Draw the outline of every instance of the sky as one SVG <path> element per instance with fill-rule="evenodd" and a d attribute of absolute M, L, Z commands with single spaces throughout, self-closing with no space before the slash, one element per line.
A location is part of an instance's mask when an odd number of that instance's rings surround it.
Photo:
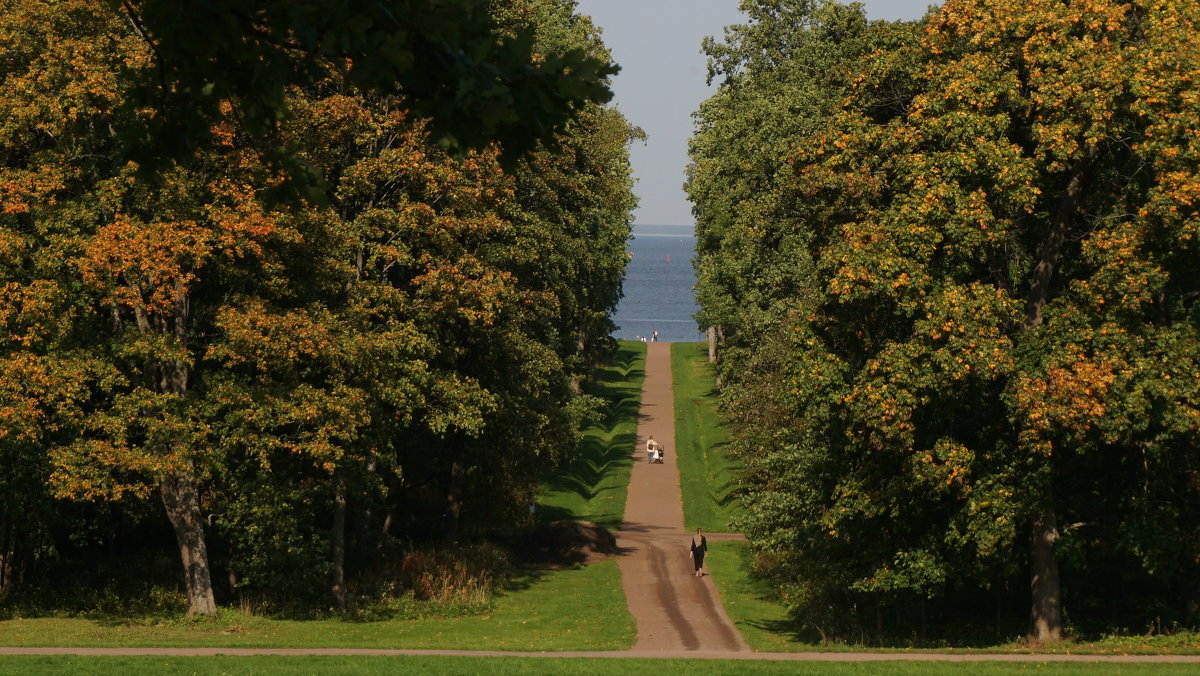
<path fill-rule="evenodd" d="M 635 224 L 694 225 L 694 221 L 683 188 L 687 163 L 687 143 L 693 128 L 690 114 L 714 91 L 705 85 L 706 62 L 699 46 L 704 35 L 720 36 L 724 26 L 743 22 L 743 16 L 737 9 L 739 0 L 577 0 L 579 14 L 589 15 L 602 30 L 602 37 L 622 71 L 613 79 L 614 103 L 632 123 L 642 128 L 648 136 L 646 143 L 636 142 L 631 149 L 631 161 L 637 182 L 634 189 L 640 200 L 634 219 Z M 908 20 L 922 17 L 930 4 L 940 4 L 940 0 L 867 0 L 863 2 L 869 19 Z"/>

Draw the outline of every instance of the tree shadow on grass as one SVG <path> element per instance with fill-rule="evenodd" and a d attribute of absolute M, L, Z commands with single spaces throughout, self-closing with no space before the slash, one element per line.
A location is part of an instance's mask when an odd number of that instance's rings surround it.
<path fill-rule="evenodd" d="M 640 357 L 636 349 L 619 349 L 610 364 L 597 370 L 593 379 L 585 387 L 586 393 L 605 399 L 607 406 L 602 420 L 585 430 L 574 459 L 544 482 L 544 487 L 553 492 L 572 493 L 588 503 L 608 491 L 620 490 L 617 486 L 603 487 L 602 483 L 608 475 L 632 465 L 631 451 L 636 444 L 636 424 L 640 409 L 640 392 L 645 370 L 636 367 Z M 563 507 L 548 505 L 541 508 L 539 520 L 577 519 L 583 516 Z M 609 528 L 620 527 L 620 513 L 599 517 L 592 515 L 594 522 Z M 630 424 L 634 431 L 618 433 L 613 431 L 625 424 Z"/>

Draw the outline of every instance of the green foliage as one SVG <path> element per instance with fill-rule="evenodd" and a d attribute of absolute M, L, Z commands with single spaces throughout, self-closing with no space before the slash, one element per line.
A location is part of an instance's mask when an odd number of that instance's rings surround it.
<path fill-rule="evenodd" d="M 424 7 L 276 4 L 245 12 L 206 6 L 185 22 L 177 7 L 151 2 L 110 5 L 90 0 L 46 4 L 13 0 L 0 17 L 3 133 L 0 146 L 0 457 L 14 469 L 0 498 L 0 597 L 35 564 L 54 557 L 51 528 L 80 528 L 67 501 L 108 501 L 113 517 L 144 512 L 156 492 L 163 498 L 184 562 L 189 613 L 213 613 L 209 557 L 220 573 L 217 596 L 251 598 L 261 607 L 342 603 L 347 574 L 371 570 L 407 543 L 472 536 L 523 521 L 525 496 L 546 471 L 567 459 L 592 404 L 576 398 L 578 381 L 602 351 L 620 288 L 632 200 L 626 147 L 633 132 L 618 112 L 600 108 L 611 67 L 597 33 L 564 2 L 507 3 L 492 10 L 477 2 L 429 3 Z M 271 197 L 288 179 L 278 160 L 300 162 L 320 176 L 313 199 L 280 202 Z M 159 149 L 145 163 L 131 161 L 152 146 Z"/>
<path fill-rule="evenodd" d="M 502 33 L 486 0 L 432 1 L 397 3 L 342 0 L 310 3 L 268 2 L 249 8 L 232 2 L 180 3 L 143 0 L 109 4 L 115 17 L 130 24 L 147 48 L 147 67 L 132 70 L 134 85 L 121 103 L 129 110 L 151 109 L 156 114 L 139 118 L 137 124 L 120 128 L 129 156 L 140 163 L 179 159 L 219 143 L 211 125 L 227 116 L 224 106 L 232 105 L 243 127 L 258 142 L 266 157 L 303 179 L 306 165 L 296 163 L 304 147 L 280 142 L 279 125 L 294 113 L 289 97 L 292 87 L 309 88 L 335 75 L 363 93 L 407 97 L 417 114 L 430 119 L 435 143 L 460 152 L 500 141 L 512 161 L 547 141 L 587 106 L 605 103 L 611 96 L 605 79 L 617 71 L 614 65 L 576 42 L 548 50 L 536 41 L 531 25 Z"/>
<path fill-rule="evenodd" d="M 753 170 L 778 207 L 738 221 L 749 199 L 708 167 L 740 161 L 746 153 L 722 153 L 716 130 L 739 119 L 716 106 L 743 88 L 772 87 L 789 68 L 804 73 L 821 61 L 795 46 L 822 35 L 818 7 L 796 3 L 806 22 L 765 13 L 710 54 L 727 79 L 694 143 L 693 194 L 700 220 L 702 315 L 723 329 L 727 405 L 754 489 L 745 529 L 801 620 L 834 636 L 877 622 L 850 609 L 931 607 L 938 616 L 964 617 L 955 598 L 988 599 L 1004 615 L 996 588 L 1025 587 L 1018 577 L 1032 556 L 1039 586 L 1063 571 L 1063 589 L 1037 586 L 1034 600 L 1067 598 L 1077 630 L 1091 630 L 1129 614 L 1195 623 L 1197 491 L 1197 335 L 1195 257 L 1197 155 L 1188 135 L 1199 55 L 1181 33 L 1200 24 L 1192 3 L 1033 3 L 1018 10 L 965 0 L 930 16 L 923 36 L 911 25 L 860 25 L 856 50 L 827 51 L 839 65 L 821 68 L 825 107 L 771 154 L 769 170 Z M 769 35 L 771 49 L 745 49 L 749 35 Z M 1035 606 L 1035 617 L 1055 625 L 1051 602 Z M 795 93 L 772 105 L 780 115 Z"/>

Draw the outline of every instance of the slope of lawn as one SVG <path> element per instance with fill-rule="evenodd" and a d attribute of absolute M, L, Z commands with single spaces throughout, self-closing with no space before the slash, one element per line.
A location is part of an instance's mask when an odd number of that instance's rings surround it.
<path fill-rule="evenodd" d="M 497 596 L 491 608 L 483 613 L 449 617 L 433 615 L 414 619 L 345 619 L 283 620 L 250 615 L 223 608 L 215 618 L 192 619 L 138 618 L 107 616 L 16 618 L 0 621 L 0 646 L 182 646 L 313 648 L 320 647 L 454 649 L 524 651 L 607 650 L 629 649 L 635 637 L 635 626 L 626 606 L 616 561 L 610 560 L 579 568 L 553 571 L 528 571 Z"/>
<path fill-rule="evenodd" d="M 619 341 L 619 348 L 609 364 L 598 369 L 590 382 L 585 385 L 585 392 L 603 398 L 608 404 L 601 420 L 585 428 L 576 459 L 546 481 L 538 498 L 538 520 L 544 522 L 560 519 L 569 519 L 590 521 L 610 529 L 619 529 L 623 517 L 632 462 L 631 454 L 636 443 L 637 427 L 645 365 L 645 344 L 634 341 Z"/>
<path fill-rule="evenodd" d="M 674 450 L 679 468 L 685 523 L 688 529 L 699 527 L 710 532 L 729 532 L 731 518 L 736 515 L 738 507 L 734 498 L 734 475 L 739 463 L 727 453 L 728 437 L 718 406 L 713 369 L 707 362 L 707 349 L 704 343 L 673 343 L 671 351 L 676 425 Z"/>

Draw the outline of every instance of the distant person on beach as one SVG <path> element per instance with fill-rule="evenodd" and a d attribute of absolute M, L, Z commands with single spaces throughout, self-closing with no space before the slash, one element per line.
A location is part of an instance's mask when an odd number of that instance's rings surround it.
<path fill-rule="evenodd" d="M 704 576 L 703 566 L 705 555 L 707 551 L 707 544 L 706 539 L 698 526 L 695 534 L 692 539 L 690 555 L 693 560 L 695 571 L 695 576 Z"/>
<path fill-rule="evenodd" d="M 652 333 L 652 342 L 658 342 L 659 334 L 658 330 L 656 328 Z"/>
<path fill-rule="evenodd" d="M 659 445 L 657 441 L 650 435 L 646 442 L 647 462 L 652 463 Z"/>

